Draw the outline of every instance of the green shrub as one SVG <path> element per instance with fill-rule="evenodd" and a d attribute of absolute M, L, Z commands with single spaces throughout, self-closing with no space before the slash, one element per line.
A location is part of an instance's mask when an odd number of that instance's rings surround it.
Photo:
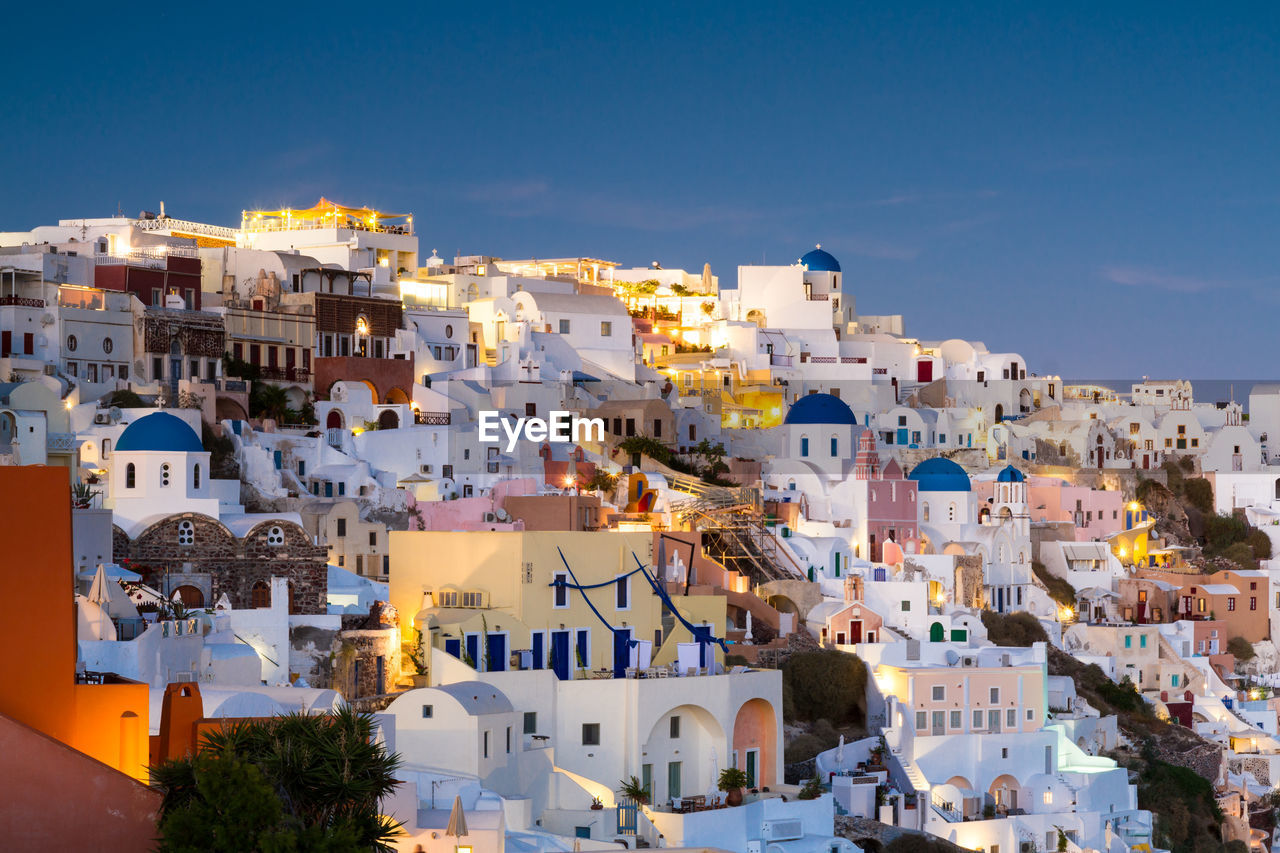
<path fill-rule="evenodd" d="M 1037 561 L 1033 561 L 1032 566 L 1033 573 L 1045 586 L 1051 598 L 1060 605 L 1074 608 L 1076 604 L 1076 590 L 1069 582 L 1050 573 L 1044 565 Z"/>
<path fill-rule="evenodd" d="M 1227 651 L 1241 661 L 1248 661 L 1255 657 L 1255 652 L 1251 643 L 1241 636 L 1231 637 L 1226 646 Z"/>
<path fill-rule="evenodd" d="M 1036 642 L 1047 642 L 1048 638 L 1044 628 L 1032 614 L 1025 612 L 1017 612 L 1006 614 L 1001 614 L 985 609 L 981 615 L 982 622 L 988 633 L 988 638 L 993 644 L 1001 646 L 1026 647 Z"/>
<path fill-rule="evenodd" d="M 1183 486 L 1183 496 L 1187 502 L 1206 514 L 1212 513 L 1214 496 L 1212 487 L 1208 480 L 1203 478 L 1185 479 Z"/>
<path fill-rule="evenodd" d="M 788 659 L 783 669 L 783 683 L 784 697 L 790 696 L 794 717 L 805 720 L 830 719 L 836 723 L 865 721 L 867 672 L 865 664 L 856 656 L 833 650 L 819 650 L 795 654 Z"/>
<path fill-rule="evenodd" d="M 1256 528 L 1252 528 L 1248 536 L 1247 541 L 1253 552 L 1254 559 L 1263 560 L 1270 559 L 1272 555 L 1272 545 L 1270 537 L 1263 531 Z"/>

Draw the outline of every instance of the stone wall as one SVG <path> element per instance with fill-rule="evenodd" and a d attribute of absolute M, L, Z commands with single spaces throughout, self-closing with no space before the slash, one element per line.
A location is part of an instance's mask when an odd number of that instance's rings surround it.
<path fill-rule="evenodd" d="M 187 564 L 195 575 L 207 574 L 211 580 L 204 606 L 212 607 L 221 595 L 226 594 L 235 609 L 253 608 L 253 587 L 260 582 L 270 586 L 271 577 L 286 577 L 290 583 L 290 614 L 322 614 L 327 612 L 327 547 L 314 545 L 301 526 L 282 520 L 268 520 L 256 526 L 241 540 L 215 519 L 195 513 L 183 513 L 167 517 L 149 527 L 131 541 L 117 527 L 113 534 L 114 557 L 117 561 L 128 560 L 132 570 L 149 573 L 148 583 L 161 584 L 167 571 L 174 588 L 173 575 L 181 574 Z M 193 528 L 191 544 L 180 544 L 180 533 L 184 522 L 190 522 Z M 276 541 L 275 532 L 282 536 L 282 541 Z"/>

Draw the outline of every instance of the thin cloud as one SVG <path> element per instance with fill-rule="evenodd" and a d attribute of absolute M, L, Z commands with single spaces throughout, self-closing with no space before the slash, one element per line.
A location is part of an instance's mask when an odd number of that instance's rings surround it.
<path fill-rule="evenodd" d="M 836 248 L 860 256 L 885 260 L 910 261 L 918 258 L 922 251 L 919 247 L 900 244 L 865 236 L 856 236 L 841 242 Z"/>
<path fill-rule="evenodd" d="M 1102 269 L 1103 277 L 1115 284 L 1133 287 L 1141 287 L 1180 293 L 1196 293 L 1221 287 L 1221 282 L 1202 278 L 1170 274 L 1147 268 L 1130 266 L 1107 266 Z"/>

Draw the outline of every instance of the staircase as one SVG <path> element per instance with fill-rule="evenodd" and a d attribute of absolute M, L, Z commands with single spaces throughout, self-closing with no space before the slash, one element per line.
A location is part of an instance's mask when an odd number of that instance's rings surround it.
<path fill-rule="evenodd" d="M 774 534 L 761 510 L 758 491 L 751 489 L 731 489 L 707 485 L 691 478 L 677 477 L 669 481 L 671 488 L 689 495 L 690 499 L 673 503 L 672 512 L 682 524 L 704 533 L 704 548 L 707 554 L 729 569 L 748 577 L 757 584 L 780 580 L 807 580 L 807 575 L 778 544 Z"/>

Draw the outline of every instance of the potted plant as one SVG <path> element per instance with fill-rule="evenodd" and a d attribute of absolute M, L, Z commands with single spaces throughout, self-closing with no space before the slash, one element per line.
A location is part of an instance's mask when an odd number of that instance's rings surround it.
<path fill-rule="evenodd" d="M 813 800 L 819 798 L 823 793 L 823 789 L 821 779 L 816 775 L 806 781 L 797 797 L 802 800 Z"/>
<path fill-rule="evenodd" d="M 914 792 L 909 792 L 904 795 L 904 808 L 911 810 L 915 809 L 917 804 L 917 794 Z"/>
<path fill-rule="evenodd" d="M 639 804 L 648 804 L 649 800 L 649 791 L 647 787 L 641 784 L 640 780 L 635 776 L 631 776 L 628 780 L 620 780 L 619 793 Z"/>
<path fill-rule="evenodd" d="M 423 641 L 424 631 L 418 631 L 415 642 L 410 652 L 410 657 L 416 673 L 411 676 L 414 688 L 421 688 L 429 686 L 428 665 Z"/>
<path fill-rule="evenodd" d="M 727 767 L 720 772 L 717 788 L 726 793 L 726 803 L 730 806 L 740 806 L 743 800 L 743 789 L 748 783 L 748 778 L 744 770 L 734 767 Z"/>
<path fill-rule="evenodd" d="M 592 802 L 590 806 L 590 810 L 603 810 L 603 803 L 599 797 L 593 797 Z"/>

